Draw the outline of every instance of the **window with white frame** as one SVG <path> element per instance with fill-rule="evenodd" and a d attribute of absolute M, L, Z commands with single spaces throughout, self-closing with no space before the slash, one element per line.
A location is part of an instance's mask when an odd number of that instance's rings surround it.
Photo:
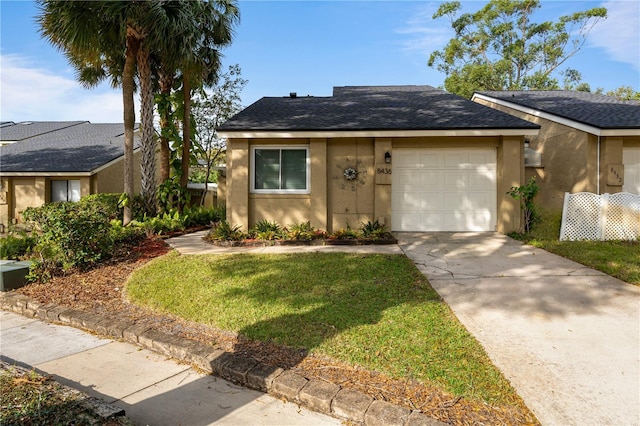
<path fill-rule="evenodd" d="M 73 201 L 75 202 L 80 200 L 81 193 L 80 184 L 80 180 L 51 180 L 51 202 Z"/>
<path fill-rule="evenodd" d="M 257 146 L 251 148 L 251 188 L 253 193 L 309 193 L 309 149 L 305 146 L 289 146 L 285 147 L 263 146 Z"/>

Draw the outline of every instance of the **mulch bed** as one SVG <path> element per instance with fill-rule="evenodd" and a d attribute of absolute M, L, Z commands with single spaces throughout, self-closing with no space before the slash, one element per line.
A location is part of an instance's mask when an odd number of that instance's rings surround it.
<path fill-rule="evenodd" d="M 481 424 L 504 425 L 523 425 L 540 424 L 521 401 L 516 401 L 513 406 L 492 406 L 476 401 L 447 394 L 427 384 L 404 380 L 396 380 L 379 373 L 351 366 L 326 358 L 307 354 L 303 351 L 265 342 L 251 341 L 234 333 L 191 322 L 129 303 L 125 295 L 125 284 L 131 273 L 156 257 L 166 254 L 170 249 L 162 239 L 146 239 L 136 247 L 123 249 L 117 257 L 89 271 L 78 271 L 54 278 L 48 282 L 28 285 L 17 291 L 43 303 L 53 303 L 84 311 L 136 322 L 166 333 L 215 345 L 229 352 L 240 352 L 268 365 L 292 369 L 309 379 L 315 378 L 358 390 L 373 397 L 423 412 L 427 415 L 444 422 L 456 425 L 476 425 Z"/>

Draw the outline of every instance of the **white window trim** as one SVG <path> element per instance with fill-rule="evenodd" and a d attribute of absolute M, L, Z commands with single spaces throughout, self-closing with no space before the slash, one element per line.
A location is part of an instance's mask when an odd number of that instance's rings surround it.
<path fill-rule="evenodd" d="M 251 146 L 250 155 L 250 193 L 261 194 L 310 194 L 311 190 L 310 183 L 310 151 L 308 145 L 256 145 Z M 255 189 L 255 149 L 269 149 L 273 150 L 294 149 L 302 150 L 303 148 L 306 152 L 306 189 L 302 190 L 295 189 Z"/>

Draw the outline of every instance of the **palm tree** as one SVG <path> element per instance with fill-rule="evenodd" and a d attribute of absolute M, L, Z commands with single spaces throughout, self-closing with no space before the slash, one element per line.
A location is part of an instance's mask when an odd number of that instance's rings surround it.
<path fill-rule="evenodd" d="M 130 201 L 134 198 L 133 171 L 134 133 L 135 120 L 134 97 L 136 70 L 138 74 L 141 94 L 141 148 L 142 192 L 148 212 L 155 211 L 155 141 L 153 127 L 153 93 L 149 61 L 151 52 L 167 39 L 174 29 L 169 27 L 175 22 L 167 15 L 176 10 L 175 3 L 144 0 L 134 1 L 83 1 L 37 0 L 41 12 L 38 18 L 42 35 L 63 52 L 78 71 L 78 78 L 85 86 L 93 86 L 109 75 L 113 84 L 121 85 L 123 97 L 123 110 L 125 145 L 124 150 L 124 191 Z M 132 218 L 130 205 L 126 203 L 123 221 L 126 225 Z"/>
<path fill-rule="evenodd" d="M 131 201 L 134 195 L 133 176 L 133 157 L 135 114 L 133 97 L 135 84 L 136 58 L 140 44 L 140 30 L 133 25 L 139 6 L 136 2 L 80 1 L 38 0 L 39 14 L 36 21 L 40 24 L 40 32 L 48 41 L 64 53 L 78 72 L 78 79 L 86 86 L 94 85 L 108 75 L 112 76 L 112 84 L 118 82 L 122 85 L 124 130 L 124 191 Z M 124 209 L 123 223 L 128 224 L 132 220 L 131 206 L 127 203 Z M 119 80 L 116 75 L 122 75 Z"/>
<path fill-rule="evenodd" d="M 182 172 L 180 178 L 180 185 L 184 190 L 187 186 L 190 162 L 192 122 L 191 117 L 191 103 L 192 89 L 215 84 L 218 77 L 221 65 L 220 59 L 221 54 L 219 49 L 231 43 L 235 26 L 239 20 L 239 11 L 236 0 L 205 0 L 190 3 L 190 14 L 193 18 L 193 25 L 184 40 L 184 50 L 180 51 L 181 56 L 174 62 L 181 71 L 181 75 L 183 98 L 183 112 L 182 125 L 183 129 L 182 152 Z"/>
<path fill-rule="evenodd" d="M 155 144 L 153 129 L 153 94 L 150 61 L 150 54 L 159 52 L 162 59 L 183 69 L 186 117 L 190 117 L 189 109 L 191 75 L 197 86 L 215 79 L 219 68 L 219 54 L 216 47 L 230 43 L 232 28 L 239 16 L 235 0 L 223 0 L 188 2 L 165 2 L 148 0 L 128 1 L 91 1 L 37 0 L 41 12 L 38 18 L 42 35 L 63 52 L 78 71 L 78 78 L 89 87 L 110 75 L 113 85 L 118 83 L 122 86 L 125 145 L 124 150 L 124 191 L 129 199 L 133 200 L 133 155 L 135 119 L 134 96 L 136 69 L 139 77 L 141 94 L 142 166 L 142 189 L 148 211 L 155 210 Z M 182 157 L 186 159 L 187 179 L 190 144 L 190 119 L 183 121 L 185 146 Z M 128 224 L 133 217 L 128 203 L 125 207 L 123 223 Z"/>

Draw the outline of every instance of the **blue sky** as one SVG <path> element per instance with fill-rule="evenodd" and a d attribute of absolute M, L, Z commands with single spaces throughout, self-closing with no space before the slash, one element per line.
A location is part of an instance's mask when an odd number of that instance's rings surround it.
<path fill-rule="evenodd" d="M 428 54 L 443 47 L 453 34 L 446 19 L 434 21 L 431 17 L 441 1 L 246 1 L 240 0 L 241 23 L 237 29 L 234 44 L 224 51 L 224 65 L 239 64 L 248 83 L 242 95 L 245 107 L 264 96 L 287 96 L 291 91 L 303 95 L 330 96 L 333 86 L 358 85 L 443 84 L 445 76 L 427 66 Z M 34 19 L 37 10 L 33 2 L 0 0 L 0 117 L 1 121 L 88 120 L 95 122 L 122 122 L 121 93 L 105 85 L 88 91 L 77 84 L 64 56 L 40 37 Z M 640 91 L 640 3 L 636 0 L 608 1 L 544 1 L 538 19 L 556 20 L 559 16 L 602 5 L 609 9 L 609 18 L 595 26 L 582 50 L 566 63 L 567 67 L 578 69 L 594 91 L 598 86 L 610 91 L 624 84 Z M 481 1 L 462 1 L 465 11 L 476 11 L 487 2 Z"/>

